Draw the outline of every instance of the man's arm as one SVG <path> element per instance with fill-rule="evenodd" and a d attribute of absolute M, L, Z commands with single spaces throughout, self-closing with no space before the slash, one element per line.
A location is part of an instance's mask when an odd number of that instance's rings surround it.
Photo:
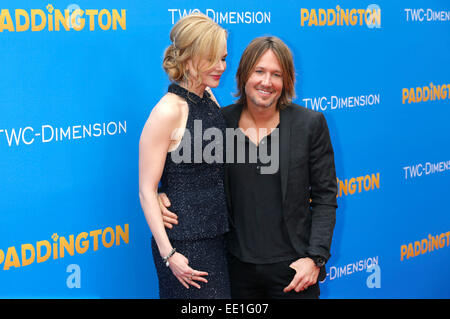
<path fill-rule="evenodd" d="M 325 118 L 322 113 L 318 113 L 317 121 L 314 126 L 311 145 L 309 161 L 310 173 L 311 198 L 310 207 L 312 216 L 311 233 L 307 252 L 309 256 L 318 256 L 323 257 L 327 261 L 330 257 L 330 251 L 333 232 L 335 224 L 337 203 L 336 199 L 337 187 L 334 158 L 334 152 L 332 146 L 328 128 Z"/>
<path fill-rule="evenodd" d="M 163 222 L 166 228 L 172 229 L 173 225 L 177 225 L 178 224 L 177 215 L 169 210 L 168 207 L 172 206 L 171 205 L 170 201 L 166 194 L 164 193 L 159 193 L 158 196 L 158 200 L 163 220 Z"/>
<path fill-rule="evenodd" d="M 335 212 L 337 207 L 336 198 L 336 180 L 334 160 L 334 154 L 326 121 L 323 114 L 319 113 L 313 127 L 309 162 L 310 172 L 309 172 L 311 187 L 311 200 L 310 207 L 312 216 L 311 233 L 307 252 L 309 257 L 322 257 L 325 261 L 329 259 L 331 242 L 333 232 L 335 223 Z M 316 283 L 319 275 L 320 269 L 312 258 L 307 257 L 298 259 L 289 266 L 296 271 L 296 274 L 290 283 L 283 291 L 286 292 L 293 290 L 299 292 Z"/>

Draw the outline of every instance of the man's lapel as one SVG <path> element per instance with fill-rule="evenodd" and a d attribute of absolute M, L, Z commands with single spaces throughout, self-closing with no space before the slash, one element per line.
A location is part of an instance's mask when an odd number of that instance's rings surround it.
<path fill-rule="evenodd" d="M 242 105 L 234 104 L 236 105 L 228 106 L 226 110 L 222 109 L 225 118 L 227 123 L 227 128 L 231 128 L 234 129 L 238 128 L 239 121 L 242 110 Z M 229 220 L 231 224 L 234 228 L 233 214 L 232 209 L 232 204 L 229 187 L 229 171 L 228 173 L 229 166 L 225 163 L 224 168 L 225 172 L 224 177 L 225 190 L 226 194 L 227 203 L 229 210 Z M 230 145 L 231 141 L 226 138 L 226 148 L 231 147 Z M 225 157 L 226 159 L 226 152 Z M 224 151 L 227 152 L 227 150 Z"/>

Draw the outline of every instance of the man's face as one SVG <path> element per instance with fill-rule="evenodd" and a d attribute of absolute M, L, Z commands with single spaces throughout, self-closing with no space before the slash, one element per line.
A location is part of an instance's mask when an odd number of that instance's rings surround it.
<path fill-rule="evenodd" d="M 283 88 L 283 78 L 282 69 L 276 56 L 270 48 L 262 55 L 255 65 L 248 80 L 246 81 L 245 90 L 247 98 L 247 103 L 249 107 L 268 108 L 272 106 L 276 106 L 279 98 L 280 98 Z"/>

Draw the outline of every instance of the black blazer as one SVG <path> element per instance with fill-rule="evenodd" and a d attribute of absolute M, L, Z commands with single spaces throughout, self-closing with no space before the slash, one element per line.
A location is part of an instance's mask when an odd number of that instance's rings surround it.
<path fill-rule="evenodd" d="M 280 111 L 280 167 L 283 215 L 292 245 L 300 257 L 313 256 L 320 256 L 328 260 L 330 256 L 330 249 L 335 222 L 337 187 L 334 158 L 334 154 L 326 121 L 322 113 L 307 109 L 296 104 L 292 104 Z M 240 103 L 221 108 L 229 127 L 237 127 L 243 107 Z M 228 175 L 225 171 L 225 185 L 229 207 L 231 202 L 229 189 Z M 327 274 L 323 266 L 318 280 L 323 280 Z"/>

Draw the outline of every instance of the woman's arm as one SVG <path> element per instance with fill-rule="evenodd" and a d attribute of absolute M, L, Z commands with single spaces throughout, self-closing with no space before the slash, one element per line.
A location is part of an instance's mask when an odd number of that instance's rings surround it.
<path fill-rule="evenodd" d="M 162 175 L 163 169 L 169 146 L 171 142 L 171 133 L 176 127 L 178 123 L 178 112 L 170 99 L 163 98 L 154 108 L 145 125 L 142 132 L 139 145 L 139 195 L 143 211 L 148 224 L 157 244 L 162 257 L 167 256 L 172 249 L 167 234 L 162 226 L 162 219 L 159 218 L 159 205 L 155 207 L 158 184 Z"/>
<path fill-rule="evenodd" d="M 146 219 L 158 247 L 161 257 L 166 257 L 173 249 L 165 230 L 159 204 L 157 191 L 159 182 L 162 175 L 167 154 L 171 141 L 172 132 L 178 128 L 181 116 L 179 101 L 175 98 L 170 96 L 165 96 L 154 108 L 145 125 L 141 135 L 139 146 L 139 195 L 142 208 Z M 196 280 L 207 282 L 203 277 L 208 273 L 197 271 L 188 266 L 188 261 L 182 254 L 176 253 L 170 258 L 170 267 L 173 273 L 182 284 L 187 288 L 189 284 L 200 288 L 200 286 L 192 280 Z"/>

